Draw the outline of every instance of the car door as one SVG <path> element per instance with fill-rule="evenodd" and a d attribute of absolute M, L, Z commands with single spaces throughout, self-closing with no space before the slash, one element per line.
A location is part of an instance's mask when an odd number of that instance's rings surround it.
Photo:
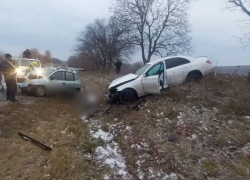
<path fill-rule="evenodd" d="M 68 89 L 74 90 L 76 88 L 75 85 L 75 78 L 73 73 L 71 72 L 65 72 L 66 84 L 65 84 Z"/>
<path fill-rule="evenodd" d="M 58 71 L 56 72 L 51 75 L 50 75 L 49 79 L 49 83 L 48 87 L 46 87 L 48 90 L 54 93 L 57 92 L 63 92 L 65 90 L 66 86 L 65 75 L 64 71 Z"/>
<path fill-rule="evenodd" d="M 185 79 L 184 74 L 185 69 L 185 65 L 191 62 L 186 59 L 182 58 L 170 58 L 172 59 L 168 59 L 165 61 L 167 72 L 168 81 L 169 85 L 175 85 L 183 83 Z"/>
<path fill-rule="evenodd" d="M 160 94 L 161 89 L 163 88 L 164 82 L 164 78 L 161 77 L 164 77 L 164 64 L 165 63 L 161 62 L 159 63 L 158 63 L 153 66 L 144 74 L 142 78 L 142 82 L 143 88 L 145 93 L 152 94 Z"/>

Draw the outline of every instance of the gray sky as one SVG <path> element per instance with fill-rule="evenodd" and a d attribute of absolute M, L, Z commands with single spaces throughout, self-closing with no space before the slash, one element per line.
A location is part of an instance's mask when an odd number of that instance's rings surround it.
<path fill-rule="evenodd" d="M 76 43 L 76 38 L 78 33 L 83 30 L 85 26 L 97 18 L 104 18 L 110 16 L 109 8 L 111 4 L 111 0 L 1 0 L 0 7 L 0 51 L 11 53 L 14 56 L 18 56 L 25 48 L 37 47 L 42 54 L 47 49 L 51 50 L 53 57 L 65 60 L 73 53 L 73 49 Z M 193 30 L 192 35 L 194 47 L 194 51 L 191 55 L 196 57 L 206 55 L 215 63 L 219 65 L 239 65 L 250 64 L 250 47 L 245 50 L 236 37 L 241 35 L 241 31 L 237 25 L 241 25 L 239 21 L 248 17 L 240 12 L 231 12 L 224 10 L 225 6 L 225 0 L 199 0 L 192 4 L 190 11 L 190 21 Z M 136 55 L 133 60 L 141 60 L 140 56 Z"/>

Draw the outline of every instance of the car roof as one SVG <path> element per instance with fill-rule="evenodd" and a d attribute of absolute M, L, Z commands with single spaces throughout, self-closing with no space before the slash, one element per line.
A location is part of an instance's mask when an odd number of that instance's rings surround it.
<path fill-rule="evenodd" d="M 20 58 L 19 61 L 22 60 L 26 60 L 29 61 L 27 60 L 31 61 L 29 60 L 36 61 L 41 61 L 39 59 L 27 58 Z"/>
<path fill-rule="evenodd" d="M 179 55 L 177 56 L 169 56 L 159 59 L 151 61 L 148 63 L 146 63 L 151 65 L 162 61 L 165 60 L 173 58 L 184 58 L 190 60 L 191 62 L 197 59 L 195 58 L 194 58 L 186 56 Z"/>
<path fill-rule="evenodd" d="M 56 71 L 64 71 L 76 73 L 76 71 L 64 68 L 60 68 L 50 67 L 49 68 Z"/>

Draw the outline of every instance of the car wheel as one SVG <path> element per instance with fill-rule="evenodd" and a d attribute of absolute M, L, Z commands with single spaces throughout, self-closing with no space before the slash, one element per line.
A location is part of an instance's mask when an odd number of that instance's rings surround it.
<path fill-rule="evenodd" d="M 202 78 L 202 74 L 199 72 L 192 72 L 188 74 L 186 80 L 186 82 L 194 82 L 192 81 L 199 82 Z"/>
<path fill-rule="evenodd" d="M 27 92 L 23 89 L 21 89 L 21 93 L 25 94 Z"/>
<path fill-rule="evenodd" d="M 42 97 L 45 96 L 45 90 L 44 86 L 35 86 L 34 89 L 34 95 L 38 97 Z"/>
<path fill-rule="evenodd" d="M 129 103 L 135 101 L 136 97 L 136 96 L 133 90 L 129 89 L 127 89 L 123 90 L 123 91 L 119 93 L 119 99 L 120 103 L 124 104 Z"/>
<path fill-rule="evenodd" d="M 80 92 L 81 90 L 79 88 L 75 88 L 75 92 Z"/>

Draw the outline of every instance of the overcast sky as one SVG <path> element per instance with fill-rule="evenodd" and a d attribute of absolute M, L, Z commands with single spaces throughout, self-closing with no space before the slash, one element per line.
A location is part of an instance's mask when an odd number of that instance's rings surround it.
<path fill-rule="evenodd" d="M 104 18 L 110 16 L 109 8 L 111 4 L 111 0 L 1 0 L 0 7 L 0 51 L 11 53 L 14 56 L 19 56 L 21 52 L 27 48 L 37 47 L 41 53 L 48 49 L 52 51 L 52 56 L 66 61 L 72 53 L 76 42 L 76 38 L 78 33 L 83 30 L 85 26 L 97 18 Z M 193 30 L 192 34 L 194 49 L 192 56 L 207 56 L 215 63 L 219 65 L 239 65 L 250 64 L 250 47 L 245 50 L 236 37 L 241 35 L 241 31 L 238 26 L 240 22 L 248 17 L 240 12 L 230 12 L 224 9 L 226 0 L 199 0 L 192 4 L 190 11 L 190 21 Z M 141 60 L 140 56 L 135 56 L 133 60 Z"/>

